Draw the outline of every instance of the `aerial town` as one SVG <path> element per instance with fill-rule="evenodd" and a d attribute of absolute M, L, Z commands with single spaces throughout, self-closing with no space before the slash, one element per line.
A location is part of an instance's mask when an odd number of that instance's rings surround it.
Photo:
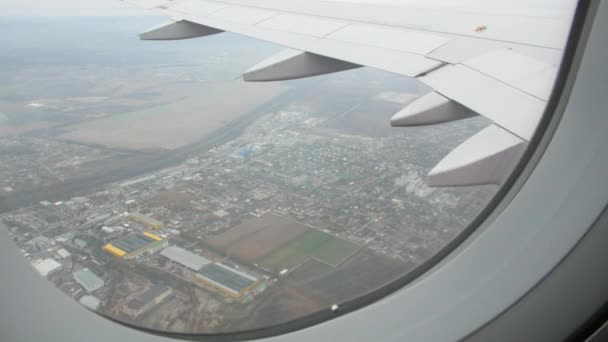
<path fill-rule="evenodd" d="M 345 301 L 401 276 L 429 257 L 457 234 L 466 222 L 462 210 L 479 210 L 486 199 L 477 192 L 469 192 L 466 207 L 462 205 L 463 192 L 426 188 L 423 177 L 425 169 L 414 162 L 417 151 L 408 150 L 409 141 L 399 136 L 373 140 L 321 130 L 322 120 L 307 113 L 306 108 L 291 107 L 264 116 L 237 138 L 177 165 L 106 186 L 97 192 L 64 200 L 49 198 L 34 205 L 0 215 L 14 241 L 40 274 L 47 277 L 63 291 L 93 310 L 145 326 L 174 331 L 226 331 L 237 327 L 241 329 L 274 324 L 273 316 L 257 314 L 260 306 L 280 305 L 280 297 L 291 293 L 297 306 L 274 308 L 286 320 Z M 355 269 L 361 283 L 350 291 L 330 286 L 334 277 L 342 277 Z M 326 290 L 308 287 L 309 282 L 324 278 Z"/>
<path fill-rule="evenodd" d="M 0 68 L 0 76 L 9 81 L 0 100 L 0 231 L 9 235 L 32 268 L 68 296 L 96 313 L 134 326 L 180 333 L 222 333 L 264 328 L 336 309 L 402 278 L 437 253 L 462 232 L 491 199 L 497 187 L 428 188 L 424 176 L 448 152 L 487 124 L 481 117 L 450 124 L 411 129 L 393 128 L 388 124 L 391 116 L 426 90 L 402 78 L 368 69 L 306 80 L 273 84 L 246 84 L 225 71 L 243 69 L 269 50 L 243 40 L 211 41 L 210 47 L 184 46 L 179 54 L 155 46 L 124 45 L 124 28 L 118 27 L 109 39 L 87 31 L 87 24 L 74 21 L 64 25 L 80 25 L 92 52 L 108 43 L 112 48 L 96 54 L 72 52 L 92 57 L 84 64 L 64 58 L 73 45 L 48 52 L 43 63 L 20 64 L 20 58 Z M 207 57 L 211 48 L 241 59 L 220 61 Z M 135 19 L 121 25 L 145 28 L 151 20 Z M 150 49 L 148 65 L 138 65 L 143 49 Z"/>

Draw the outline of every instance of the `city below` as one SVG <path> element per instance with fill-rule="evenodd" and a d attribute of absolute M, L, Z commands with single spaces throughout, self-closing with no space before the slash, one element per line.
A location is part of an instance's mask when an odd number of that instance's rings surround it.
<path fill-rule="evenodd" d="M 199 65 L 181 64 L 159 67 L 108 65 L 91 90 L 77 96 L 58 95 L 51 86 L 69 67 L 39 67 L 37 75 L 46 87 L 37 95 L 17 96 L 23 84 L 14 85 L 16 95 L 0 97 L 0 224 L 40 275 L 86 307 L 108 317 L 149 329 L 186 333 L 223 333 L 268 327 L 330 309 L 379 289 L 407 274 L 454 239 L 483 208 L 495 192 L 495 187 L 428 188 L 423 177 L 447 152 L 486 124 L 477 119 L 429 128 L 396 129 L 388 126 L 389 118 L 399 108 L 425 91 L 410 81 L 368 69 L 309 80 L 267 85 L 249 85 L 227 78 L 214 59 Z M 82 84 L 81 93 L 100 69 L 82 66 L 70 70 L 70 82 Z M 37 68 L 30 66 L 1 71 L 4 76 L 16 81 Z M 227 50 L 241 47 L 238 42 L 220 46 Z M 252 61 L 243 54 L 243 65 Z"/>

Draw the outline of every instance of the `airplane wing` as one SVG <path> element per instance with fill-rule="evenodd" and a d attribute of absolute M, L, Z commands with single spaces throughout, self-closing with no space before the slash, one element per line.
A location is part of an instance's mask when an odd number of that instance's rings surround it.
<path fill-rule="evenodd" d="M 524 151 L 538 124 L 552 89 L 567 39 L 575 5 L 575 0 L 544 1 L 543 6 L 533 6 L 540 1 L 525 1 L 521 9 L 486 5 L 497 1 L 481 2 L 484 7 L 472 9 L 455 7 L 448 2 L 442 5 L 430 6 L 428 1 L 404 0 L 404 6 L 319 0 L 128 0 L 134 5 L 159 10 L 172 20 L 139 35 L 142 40 L 171 40 L 201 37 L 228 31 L 286 46 L 286 50 L 259 63 L 242 75 L 245 81 L 253 82 L 286 80 L 320 75 L 367 66 L 417 79 L 434 90 L 412 102 L 391 119 L 392 126 L 401 127 L 437 124 L 482 115 L 494 122 L 451 152 L 429 174 L 427 181 L 431 186 L 457 186 L 501 183 Z"/>

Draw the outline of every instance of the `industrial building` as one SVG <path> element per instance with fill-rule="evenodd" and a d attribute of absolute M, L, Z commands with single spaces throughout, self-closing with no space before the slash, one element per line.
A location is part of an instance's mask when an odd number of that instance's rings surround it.
<path fill-rule="evenodd" d="M 197 276 L 202 282 L 215 288 L 227 294 L 232 297 L 237 298 L 241 296 L 250 289 L 257 283 L 257 278 L 228 266 L 221 263 L 211 263 L 202 267 Z"/>
<path fill-rule="evenodd" d="M 161 229 L 164 227 L 164 223 L 161 222 L 148 216 L 138 213 L 129 213 L 129 218 L 134 221 L 142 224 L 150 228 L 157 229 L 155 230 Z"/>
<path fill-rule="evenodd" d="M 104 222 L 112 217 L 112 213 L 106 213 L 102 214 L 99 214 L 92 217 L 81 226 L 81 228 L 86 229 L 103 224 Z"/>
<path fill-rule="evenodd" d="M 184 249 L 176 246 L 171 246 L 164 249 L 160 254 L 172 261 L 182 265 L 195 271 L 199 271 L 202 267 L 210 263 L 211 261 L 205 258 Z"/>
<path fill-rule="evenodd" d="M 93 296 L 85 295 L 79 300 L 80 304 L 92 310 L 97 310 L 99 307 L 101 303 L 99 299 L 98 298 Z"/>
<path fill-rule="evenodd" d="M 137 317 L 147 312 L 154 307 L 162 302 L 172 294 L 172 289 L 166 286 L 156 284 L 151 286 L 150 288 L 134 297 L 127 302 L 123 308 L 124 313 L 133 318 Z"/>
<path fill-rule="evenodd" d="M 168 246 L 168 241 L 156 235 L 146 232 L 142 233 L 134 233 L 104 246 L 103 250 L 117 257 L 128 259 L 133 258 L 144 253 L 154 253 Z"/>
<path fill-rule="evenodd" d="M 104 280 L 97 276 L 97 275 L 87 268 L 85 268 L 80 270 L 73 273 L 73 276 L 77 283 L 83 287 L 88 294 L 104 286 L 105 284 Z"/>
<path fill-rule="evenodd" d="M 32 264 L 39 273 L 43 276 L 47 276 L 61 269 L 62 268 L 62 264 L 61 264 L 55 260 L 50 258 L 34 262 Z"/>
<path fill-rule="evenodd" d="M 64 259 L 67 258 L 68 258 L 72 255 L 66 249 L 62 248 L 58 250 L 57 251 L 57 255 Z"/>

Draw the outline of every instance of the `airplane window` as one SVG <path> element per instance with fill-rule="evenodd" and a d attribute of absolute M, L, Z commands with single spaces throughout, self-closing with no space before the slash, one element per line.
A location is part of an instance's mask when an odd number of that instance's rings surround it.
<path fill-rule="evenodd" d="M 535 32 L 519 35 L 528 41 L 505 50 L 494 45 L 505 33 L 477 20 L 462 35 L 484 43 L 468 50 L 455 44 L 454 36 L 406 31 L 385 27 L 374 21 L 343 27 L 325 19 L 293 18 L 288 22 L 317 20 L 313 31 L 301 30 L 296 34 L 330 35 L 336 46 L 364 47 L 415 59 L 421 68 L 408 77 L 392 69 L 395 63 L 365 65 L 356 55 L 346 61 L 314 51 L 282 60 L 286 66 L 306 58 L 307 68 L 303 74 L 263 67 L 241 76 L 253 65 L 283 50 L 280 45 L 228 32 L 198 39 L 156 42 L 137 39 L 137 35 L 167 18 L 151 12 L 119 6 L 65 9 L 67 5 L 39 9 L 32 1 L 24 1 L 0 15 L 0 45 L 0 224 L 38 273 L 76 301 L 99 314 L 133 326 L 157 331 L 194 334 L 215 334 L 259 330 L 323 314 L 331 318 L 346 304 L 385 288 L 429 260 L 463 232 L 493 198 L 518 161 L 534 131 L 548 97 L 562 55 L 557 37 L 542 47 Z M 209 28 L 181 20 L 178 25 L 148 33 L 149 40 L 166 39 L 187 29 L 196 36 Z M 284 29 L 286 21 L 247 9 L 252 12 L 239 19 L 246 23 L 256 13 L 265 24 L 259 32 Z M 494 96 L 504 102 L 487 105 Z M 564 37 L 570 22 L 562 22 Z M 373 40 L 365 31 L 379 35 Z"/>

